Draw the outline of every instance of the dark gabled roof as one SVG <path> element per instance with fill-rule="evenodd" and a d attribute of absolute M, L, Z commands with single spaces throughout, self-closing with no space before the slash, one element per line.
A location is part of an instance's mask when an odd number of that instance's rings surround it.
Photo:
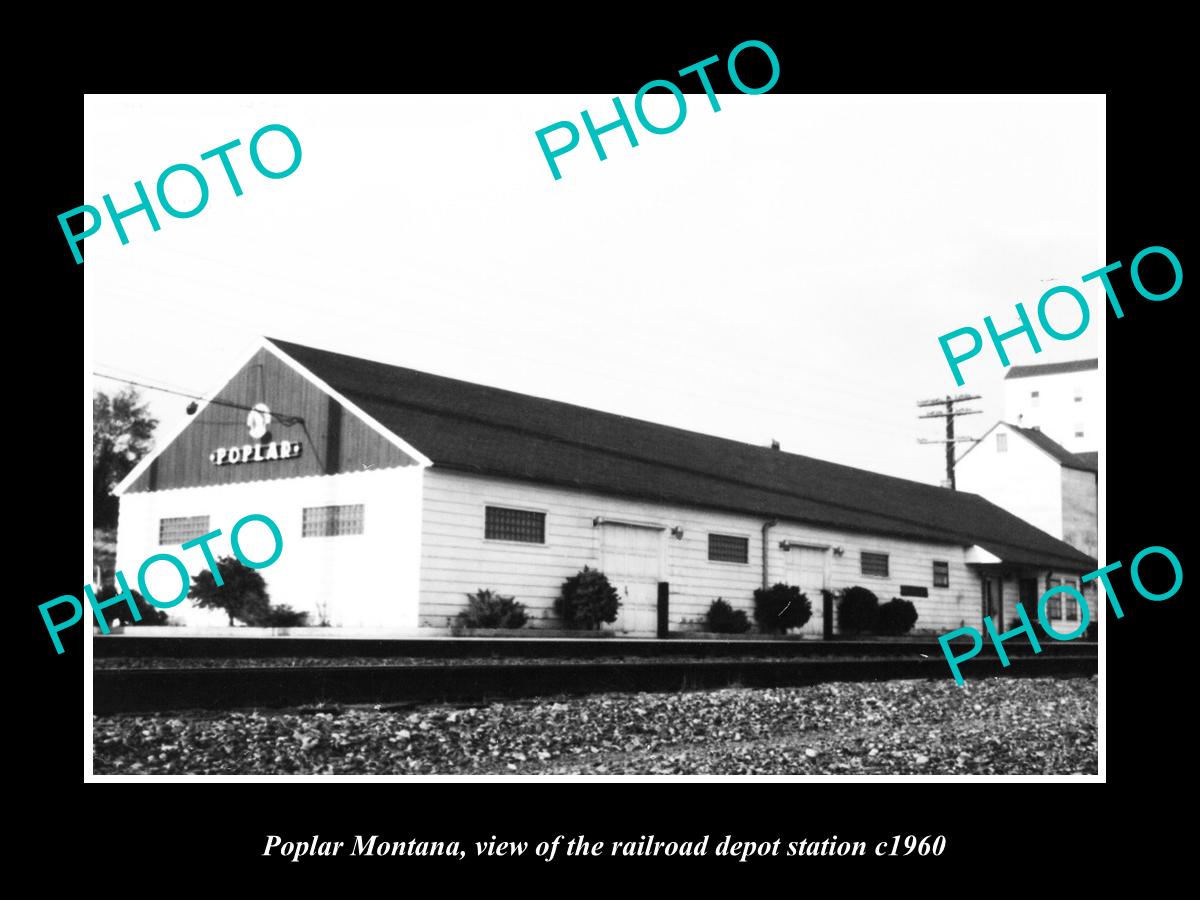
<path fill-rule="evenodd" d="M 1012 366 L 1005 375 L 1005 379 L 1010 379 L 1091 370 L 1098 368 L 1098 358 L 1072 361 Z"/>
<path fill-rule="evenodd" d="M 963 546 L 978 544 L 1006 561 L 1083 572 L 1095 567 L 1096 561 L 978 496 L 779 451 L 272 339 L 271 343 L 442 468 L 675 503 Z"/>
<path fill-rule="evenodd" d="M 1066 467 L 1096 472 L 1096 453 L 1085 454 L 1091 457 L 1090 462 L 1085 460 L 1082 455 L 1072 453 L 1039 430 L 1021 427 L 1005 423 L 1013 430 L 1022 435 Z"/>
<path fill-rule="evenodd" d="M 956 459 L 960 462 L 975 449 L 983 444 L 984 440 L 998 427 L 1003 425 L 1018 435 L 1024 437 L 1063 466 L 1094 473 L 1098 472 L 1097 460 L 1099 455 L 1095 452 L 1072 453 L 1039 430 L 1032 428 L 1024 428 L 1002 420 L 999 420 L 977 439 Z"/>

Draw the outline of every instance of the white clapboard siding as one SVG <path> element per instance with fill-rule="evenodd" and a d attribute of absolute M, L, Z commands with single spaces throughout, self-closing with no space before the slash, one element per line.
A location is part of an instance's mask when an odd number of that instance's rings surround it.
<path fill-rule="evenodd" d="M 601 569 L 603 529 L 592 524 L 596 517 L 662 525 L 662 580 L 670 583 L 671 628 L 695 628 L 717 596 L 752 615 L 754 590 L 762 584 L 762 519 L 434 469 L 424 472 L 420 614 L 422 625 L 444 626 L 465 606 L 467 594 L 481 588 L 512 594 L 529 609 L 532 627 L 562 627 L 552 610 L 562 582 L 585 566 Z M 838 531 L 784 521 L 767 533 L 770 583 L 787 580 L 787 553 L 779 548 L 781 540 L 841 548 L 841 556 L 826 550 L 829 589 L 861 585 L 875 592 L 883 602 L 900 595 L 900 585 L 925 586 L 930 596 L 910 598 L 919 612 L 918 630 L 942 630 L 980 622 L 980 579 L 964 564 L 965 547 Z M 540 545 L 484 540 L 484 509 L 490 505 L 546 512 L 546 544 Z M 708 533 L 745 537 L 750 544 L 747 564 L 709 561 Z M 885 579 L 860 573 L 860 553 L 865 550 L 889 555 L 889 575 Z M 949 563 L 950 587 L 933 588 L 933 561 Z M 809 598 L 817 611 L 822 603 L 819 594 Z M 674 527 L 683 530 L 682 540 L 669 534 Z"/>

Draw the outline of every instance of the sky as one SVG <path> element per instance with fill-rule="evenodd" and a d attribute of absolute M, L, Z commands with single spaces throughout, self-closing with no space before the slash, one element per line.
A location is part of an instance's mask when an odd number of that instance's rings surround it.
<path fill-rule="evenodd" d="M 1019 300 L 1035 320 L 1038 297 L 1053 284 L 1072 284 L 1090 300 L 1092 325 L 1068 343 L 1045 339 L 1036 357 L 1023 337 L 1005 343 L 1013 364 L 1095 357 L 1103 340 L 1103 289 L 1080 278 L 1104 264 L 1104 98 L 840 97 L 733 93 L 713 112 L 704 95 L 688 95 L 685 122 L 669 135 L 652 135 L 633 120 L 639 146 L 632 148 L 620 128 L 601 136 L 609 159 L 598 160 L 580 120 L 585 108 L 598 126 L 615 118 L 611 95 L 367 96 L 86 96 L 84 202 L 102 209 L 106 193 L 119 211 L 138 203 L 133 182 L 141 179 L 161 221 L 156 233 L 141 212 L 124 220 L 130 243 L 122 245 L 109 218 L 84 244 L 86 370 L 203 395 L 220 386 L 264 335 L 761 445 L 936 484 L 944 478 L 944 453 L 917 438 L 942 438 L 942 420 L 920 420 L 916 400 L 969 391 L 984 414 L 959 420 L 959 434 L 980 435 L 1001 415 L 1003 367 L 990 347 L 964 366 L 965 386 L 956 386 L 937 337 L 992 315 L 1002 331 L 1016 326 Z M 166 216 L 153 194 L 160 172 L 179 162 L 197 166 L 209 182 L 209 204 L 191 219 Z M 257 129 L 277 122 L 293 130 L 302 146 L 301 165 L 287 178 L 266 179 L 252 167 L 247 146 Z M 534 133 L 562 119 L 576 123 L 582 143 L 557 159 L 563 178 L 554 180 Z M 185 417 L 185 398 L 144 390 L 163 434 Z M 264 165 L 280 171 L 292 160 L 287 139 L 272 132 L 260 144 Z M 229 154 L 244 193 L 235 197 L 218 160 L 199 155 L 237 138 L 242 143 Z M 167 180 L 168 197 L 178 209 L 193 207 L 199 190 L 185 173 Z M 678 115 L 674 99 L 665 94 L 647 98 L 646 115 L 664 125 Z M 1069 332 L 1079 317 L 1060 297 L 1050 322 Z M 91 387 L 113 392 L 121 383 L 97 377 Z"/>

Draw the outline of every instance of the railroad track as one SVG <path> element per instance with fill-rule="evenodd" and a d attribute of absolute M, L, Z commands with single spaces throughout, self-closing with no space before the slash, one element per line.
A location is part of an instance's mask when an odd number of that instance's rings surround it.
<path fill-rule="evenodd" d="M 486 702 L 495 699 L 620 691 L 673 691 L 730 686 L 757 687 L 791 686 L 833 681 L 864 681 L 903 678 L 951 678 L 944 656 L 915 656 L 910 647 L 905 655 L 857 659 L 799 658 L 791 659 L 717 658 L 687 662 L 665 658 L 617 660 L 578 660 L 534 663 L 510 662 L 503 665 L 473 663 L 339 666 L 335 665 L 178 668 L 104 668 L 93 671 L 93 713 L 99 715 L 196 709 L 275 708 L 330 703 L 387 705 L 435 701 Z M 1034 656 L 1014 656 L 1006 669 L 995 656 L 978 656 L 961 665 L 967 680 L 992 676 L 1089 676 L 1097 672 L 1098 657 L 1082 647 L 1060 648 Z M 613 655 L 612 640 L 603 640 L 609 655 Z"/>
<path fill-rule="evenodd" d="M 855 657 L 889 658 L 929 656 L 945 661 L 935 636 L 897 640 L 735 640 L 580 638 L 409 638 L 405 639 L 280 637 L 146 637 L 124 634 L 93 637 L 93 653 L 96 658 L 247 659 L 309 658 L 386 658 L 473 659 L 482 658 L 595 659 L 616 657 L 666 659 L 674 657 L 753 659 Z M 1054 655 L 1073 653 L 1096 656 L 1098 644 L 1077 640 L 1053 646 Z M 1012 641 L 1005 648 L 1011 657 L 1032 654 L 1029 644 Z M 969 646 L 968 640 L 953 645 Z"/>

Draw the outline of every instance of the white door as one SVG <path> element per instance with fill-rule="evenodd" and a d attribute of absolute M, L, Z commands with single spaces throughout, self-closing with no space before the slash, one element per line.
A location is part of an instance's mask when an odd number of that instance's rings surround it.
<path fill-rule="evenodd" d="M 602 570 L 619 594 L 621 604 L 613 627 L 618 631 L 630 634 L 653 636 L 657 634 L 657 606 L 658 584 L 662 579 L 662 530 L 621 525 L 609 523 L 601 526 L 603 530 Z"/>
<path fill-rule="evenodd" d="M 823 633 L 823 600 L 821 590 L 826 587 L 826 570 L 828 550 L 823 548 L 793 547 L 786 553 L 786 566 L 787 584 L 799 587 L 802 593 L 806 595 L 811 605 L 812 615 L 808 622 L 797 632 L 807 636 L 821 637 Z"/>

